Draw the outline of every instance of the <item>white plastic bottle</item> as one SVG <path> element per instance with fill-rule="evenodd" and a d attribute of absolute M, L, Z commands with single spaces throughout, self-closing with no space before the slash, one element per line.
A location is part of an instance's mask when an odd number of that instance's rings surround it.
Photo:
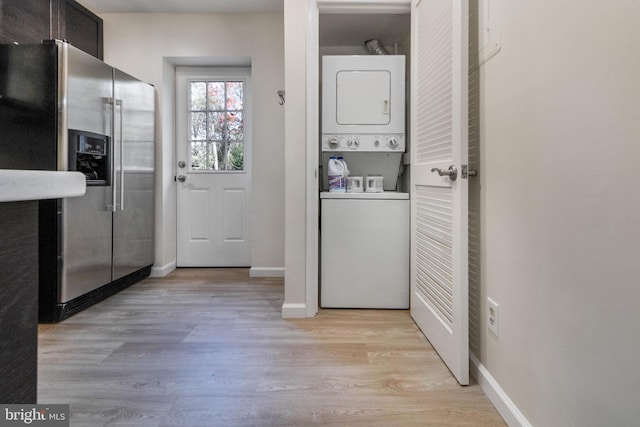
<path fill-rule="evenodd" d="M 340 163 L 341 161 L 344 167 L 344 175 L 343 173 L 344 181 L 344 185 L 346 189 L 347 183 L 347 179 L 350 174 L 347 164 L 343 157 L 344 156 L 338 156 L 337 159 Z"/>
<path fill-rule="evenodd" d="M 345 164 L 341 161 L 338 160 L 335 156 L 331 156 L 328 163 L 328 176 L 329 192 L 346 192 Z"/>

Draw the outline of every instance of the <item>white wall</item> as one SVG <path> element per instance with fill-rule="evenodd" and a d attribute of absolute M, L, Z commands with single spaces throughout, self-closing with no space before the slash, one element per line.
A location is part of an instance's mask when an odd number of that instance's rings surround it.
<path fill-rule="evenodd" d="M 640 415 L 640 376 L 636 365 L 640 348 L 640 167 L 640 117 L 638 113 L 640 58 L 638 54 L 640 3 L 635 0 L 600 2 L 542 0 L 525 2 L 501 1 L 501 52 L 481 68 L 480 92 L 482 260 L 481 297 L 484 305 L 488 296 L 500 304 L 499 339 L 489 335 L 481 315 L 479 360 L 533 426 L 636 426 Z"/>
<path fill-rule="evenodd" d="M 250 58 L 252 71 L 253 105 L 253 156 L 252 267 L 257 270 L 281 271 L 284 266 L 284 110 L 278 103 L 277 90 L 284 88 L 284 42 L 283 19 L 282 14 L 230 15 L 196 14 L 103 14 L 105 62 L 154 85 L 158 94 L 157 131 L 156 228 L 156 250 L 154 272 L 161 274 L 173 268 L 176 256 L 175 231 L 176 222 L 175 211 L 174 99 L 175 64 L 211 65 Z"/>

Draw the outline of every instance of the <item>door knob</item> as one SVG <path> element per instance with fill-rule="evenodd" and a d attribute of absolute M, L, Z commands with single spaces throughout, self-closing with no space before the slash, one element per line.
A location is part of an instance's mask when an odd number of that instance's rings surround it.
<path fill-rule="evenodd" d="M 455 165 L 450 165 L 447 171 L 440 168 L 433 168 L 432 167 L 431 172 L 436 172 L 441 176 L 448 176 L 451 181 L 455 181 L 457 178 L 457 169 Z"/>
<path fill-rule="evenodd" d="M 185 175 L 178 175 L 177 177 L 177 181 L 181 182 L 185 182 L 187 178 Z"/>

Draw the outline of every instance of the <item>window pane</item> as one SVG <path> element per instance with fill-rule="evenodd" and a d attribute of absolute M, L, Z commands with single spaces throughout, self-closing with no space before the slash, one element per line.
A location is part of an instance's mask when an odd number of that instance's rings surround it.
<path fill-rule="evenodd" d="M 225 157 L 224 155 L 225 145 L 223 141 L 210 141 L 209 145 L 210 153 L 210 157 L 209 170 L 214 170 L 218 171 L 221 170 L 225 170 Z"/>
<path fill-rule="evenodd" d="M 210 142 L 206 145 L 208 146 L 209 156 L 207 166 L 207 170 L 211 171 L 213 170 L 217 170 L 218 168 L 218 158 L 215 145 Z"/>
<path fill-rule="evenodd" d="M 227 110 L 243 110 L 243 82 L 227 82 Z"/>
<path fill-rule="evenodd" d="M 242 171 L 244 170 L 244 147 L 242 143 L 233 143 L 229 145 L 227 166 L 227 170 Z"/>
<path fill-rule="evenodd" d="M 230 141 L 243 141 L 243 116 L 242 112 L 233 113 L 229 112 L 227 115 L 227 123 L 228 137 Z"/>
<path fill-rule="evenodd" d="M 192 155 L 191 164 L 191 170 L 207 170 L 207 147 L 206 142 L 202 141 L 191 141 L 191 151 Z"/>
<path fill-rule="evenodd" d="M 224 140 L 225 138 L 224 134 L 225 114 L 221 112 L 214 113 L 209 113 L 209 135 L 210 139 L 219 140 Z"/>
<path fill-rule="evenodd" d="M 208 97 L 209 107 L 208 105 L 209 110 L 224 110 L 224 100 L 225 96 L 224 89 L 224 82 L 208 82 Z"/>
<path fill-rule="evenodd" d="M 206 110 L 206 98 L 205 94 L 206 90 L 206 82 L 190 82 L 190 110 Z"/>
<path fill-rule="evenodd" d="M 196 139 L 206 139 L 206 113 L 190 113 L 190 135 L 189 139 L 195 140 Z"/>

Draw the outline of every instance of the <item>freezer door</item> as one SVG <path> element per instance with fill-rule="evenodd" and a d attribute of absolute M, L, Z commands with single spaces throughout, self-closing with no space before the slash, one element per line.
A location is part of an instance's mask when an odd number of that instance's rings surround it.
<path fill-rule="evenodd" d="M 89 186 L 84 197 L 63 199 L 61 213 L 62 229 L 62 270 L 59 302 L 64 303 L 111 282 L 112 246 L 112 213 L 109 206 L 113 203 L 112 190 L 111 186 Z M 111 136 L 111 104 L 113 85 L 112 68 L 95 58 L 65 43 L 58 43 L 60 65 L 59 70 L 59 99 L 58 170 L 69 170 L 69 148 L 68 129 L 76 129 L 104 135 Z"/>
<path fill-rule="evenodd" d="M 111 125 L 113 88 L 113 68 L 94 57 L 65 43 L 60 43 L 59 48 L 63 53 L 64 60 L 61 72 L 66 73 L 66 88 L 63 88 L 63 95 L 62 102 L 66 101 L 66 129 L 76 129 L 111 136 L 112 129 Z M 60 140 L 64 140 L 67 136 L 61 133 Z"/>
<path fill-rule="evenodd" d="M 113 281 L 143 268 L 153 264 L 154 254 L 154 145 L 155 94 L 153 86 L 139 81 L 119 70 L 115 70 L 114 91 L 116 101 L 115 130 L 116 194 L 118 208 L 114 214 Z"/>

